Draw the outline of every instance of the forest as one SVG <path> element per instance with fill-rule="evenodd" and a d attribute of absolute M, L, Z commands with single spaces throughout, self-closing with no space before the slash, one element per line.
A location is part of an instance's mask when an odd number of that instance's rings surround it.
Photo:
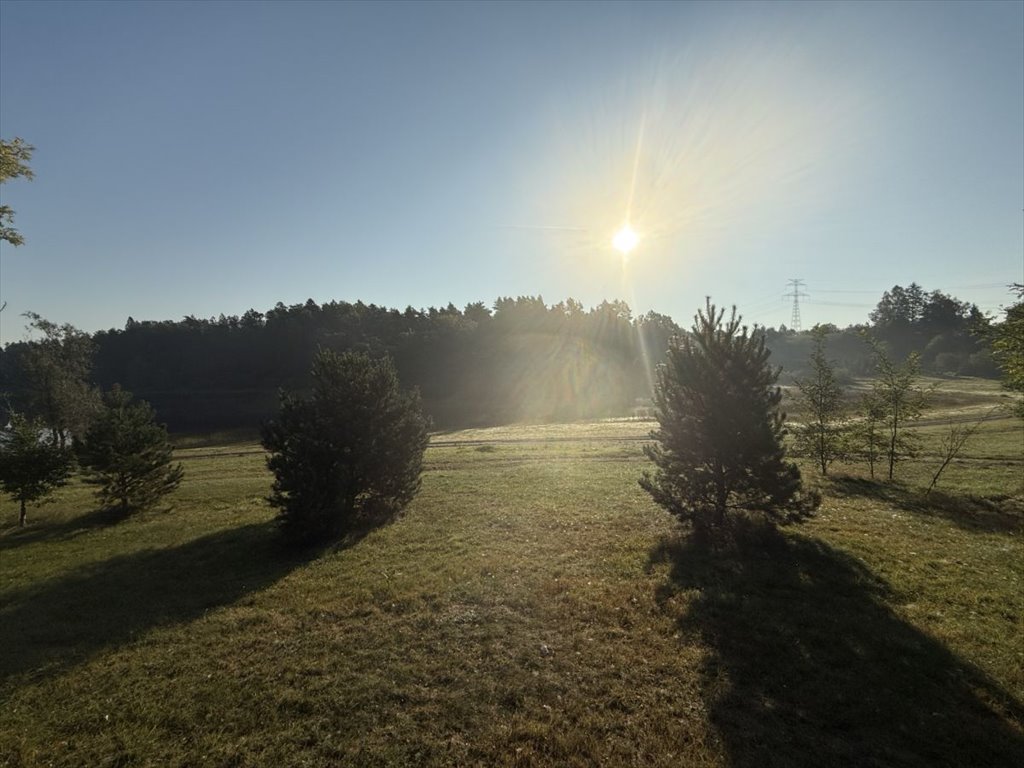
<path fill-rule="evenodd" d="M 88 384 L 108 391 L 115 383 L 150 403 L 172 432 L 198 432 L 255 427 L 274 413 L 279 390 L 308 388 L 310 361 L 317 349 L 366 351 L 372 356 L 391 356 L 404 386 L 417 387 L 436 428 L 450 428 L 521 422 L 563 421 L 634 413 L 650 404 L 655 367 L 662 361 L 671 339 L 689 322 L 652 311 L 636 317 L 624 301 L 605 301 L 589 310 L 572 298 L 548 305 L 541 296 L 499 297 L 490 308 L 481 301 L 460 308 L 397 309 L 358 302 L 336 301 L 275 306 L 264 312 L 251 309 L 240 316 L 157 321 L 128 319 L 124 327 L 84 335 L 62 326 L 79 341 L 78 369 Z M 928 291 L 914 283 L 886 291 L 865 323 L 844 328 L 828 326 L 827 352 L 842 379 L 871 374 L 872 360 L 866 334 L 882 342 L 895 360 L 918 351 L 923 371 L 939 375 L 999 376 L 988 342 L 993 322 L 972 305 L 938 290 Z M 24 362 L 43 340 L 9 343 L 0 353 L 0 390 L 4 409 L 24 410 L 33 387 L 31 366 Z M 811 348 L 810 334 L 781 327 L 764 329 L 772 363 L 783 368 L 782 384 L 801 372 Z"/>

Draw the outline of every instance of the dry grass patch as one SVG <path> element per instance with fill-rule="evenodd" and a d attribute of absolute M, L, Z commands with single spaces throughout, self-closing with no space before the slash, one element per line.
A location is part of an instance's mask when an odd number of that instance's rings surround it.
<path fill-rule="evenodd" d="M 622 424 L 488 432 L 486 441 L 429 448 L 422 492 L 400 521 L 316 554 L 281 551 L 264 498 L 270 486 L 261 451 L 203 446 L 182 451 L 188 473 L 172 509 L 113 524 L 93 516 L 85 488 L 71 486 L 24 531 L 8 528 L 0 536 L 0 764 L 9 765 L 694 765 L 1003 765 L 1022 755 L 1021 542 L 1019 527 L 963 524 L 956 505 L 975 503 L 947 487 L 943 515 L 918 503 L 913 487 L 834 485 L 819 516 L 800 530 L 776 534 L 743 527 L 732 542 L 713 545 L 688 538 L 635 485 L 643 463 L 639 443 L 614 439 L 649 430 L 650 424 Z M 978 463 L 964 466 L 965 476 L 991 480 Z M 999 479 L 985 493 L 1015 498 Z M 10 525 L 17 510 L 5 500 L 0 519 Z"/>

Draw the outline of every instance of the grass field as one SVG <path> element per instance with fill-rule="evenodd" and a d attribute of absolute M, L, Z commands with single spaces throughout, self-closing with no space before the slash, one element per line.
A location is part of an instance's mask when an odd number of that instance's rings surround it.
<path fill-rule="evenodd" d="M 553 765 L 702 766 L 1006 766 L 1024 764 L 1024 430 L 1019 419 L 998 418 L 987 421 L 927 499 L 921 494 L 937 462 L 935 449 L 949 419 L 983 411 L 1002 398 L 994 384 L 968 381 L 949 386 L 923 428 L 926 454 L 901 466 L 897 485 L 871 481 L 860 467 L 841 466 L 828 482 L 805 470 L 826 492 L 823 507 L 807 525 L 774 532 L 751 525 L 727 545 L 694 541 L 637 487 L 649 422 L 622 420 L 589 424 L 526 426 L 438 434 L 428 451 L 422 491 L 400 520 L 323 552 L 298 555 L 279 549 L 266 497 L 270 480 L 257 444 L 190 441 L 177 451 L 187 473 L 171 509 L 113 523 L 96 511 L 84 486 L 68 486 L 53 504 L 30 512 L 30 527 L 15 529 L 17 508 L 5 498 L 0 515 L 0 765 L 109 766 Z"/>

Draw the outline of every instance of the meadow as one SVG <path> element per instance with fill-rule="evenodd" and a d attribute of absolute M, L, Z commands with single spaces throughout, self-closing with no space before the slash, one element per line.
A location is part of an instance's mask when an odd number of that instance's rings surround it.
<path fill-rule="evenodd" d="M 1006 399 L 993 381 L 943 381 L 921 428 L 924 452 L 899 466 L 896 484 L 869 478 L 861 465 L 838 465 L 826 480 L 805 464 L 805 477 L 824 491 L 824 505 L 807 524 L 775 530 L 749 523 L 729 543 L 698 541 L 650 500 L 635 482 L 648 463 L 641 448 L 653 422 L 627 419 L 560 425 L 527 425 L 436 433 L 427 452 L 422 491 L 399 520 L 320 551 L 295 553 L 280 547 L 266 498 L 271 481 L 258 443 L 234 439 L 181 439 L 177 453 L 187 474 L 170 507 L 116 522 L 96 509 L 87 487 L 73 483 L 18 530 L 16 505 L 4 498 L 0 511 L 0 766 L 562 765 L 689 766 L 1005 766 L 1024 763 L 1024 424 L 1004 414 L 987 419 L 926 498 L 942 436 L 956 420 L 975 419 Z"/>

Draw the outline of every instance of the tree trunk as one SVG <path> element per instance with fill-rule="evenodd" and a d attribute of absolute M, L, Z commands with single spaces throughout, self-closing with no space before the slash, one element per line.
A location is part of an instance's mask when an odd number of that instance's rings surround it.
<path fill-rule="evenodd" d="M 127 515 L 129 506 L 129 501 L 127 489 L 127 480 L 124 473 L 119 473 L 118 478 L 120 491 L 119 495 L 120 513 L 122 515 Z"/>
<path fill-rule="evenodd" d="M 24 527 L 26 523 L 27 514 L 26 513 L 26 502 L 24 497 L 20 497 L 20 506 L 19 527 Z"/>
<path fill-rule="evenodd" d="M 826 429 L 825 424 L 819 420 L 818 425 L 818 454 L 821 471 L 823 476 L 827 475 L 828 462 L 827 461 L 827 452 Z"/>
<path fill-rule="evenodd" d="M 725 521 L 726 510 L 728 494 L 721 468 L 719 466 L 716 479 L 716 526 L 721 527 L 724 525 Z"/>
<path fill-rule="evenodd" d="M 893 411 L 889 452 L 889 459 L 888 480 L 892 482 L 894 474 L 894 465 L 896 460 L 897 442 L 900 423 L 901 423 L 899 409 L 899 404 L 895 402 Z"/>

